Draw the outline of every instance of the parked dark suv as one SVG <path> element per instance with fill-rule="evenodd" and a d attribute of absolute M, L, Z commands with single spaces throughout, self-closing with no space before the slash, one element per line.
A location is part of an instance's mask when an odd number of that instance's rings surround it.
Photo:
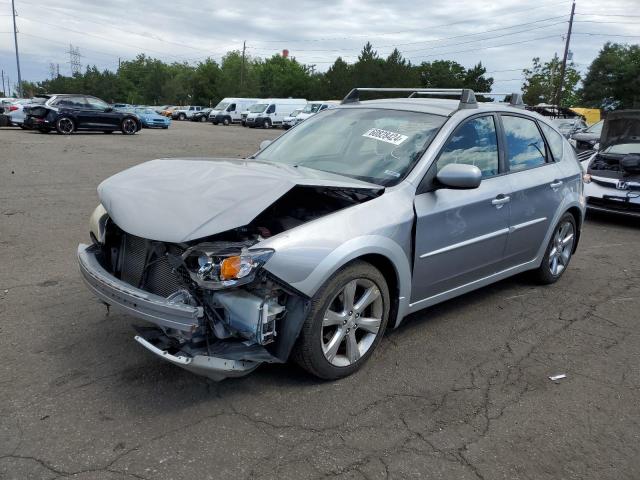
<path fill-rule="evenodd" d="M 108 133 L 119 130 L 126 135 L 132 135 L 141 129 L 141 123 L 138 117 L 132 112 L 114 110 L 110 105 L 98 98 L 88 95 L 64 94 L 62 95 L 50 95 L 44 104 L 25 108 L 26 117 L 25 122 L 27 127 L 34 128 L 44 132 L 48 132 L 55 129 L 58 133 L 68 135 L 80 130 L 93 130 Z"/>

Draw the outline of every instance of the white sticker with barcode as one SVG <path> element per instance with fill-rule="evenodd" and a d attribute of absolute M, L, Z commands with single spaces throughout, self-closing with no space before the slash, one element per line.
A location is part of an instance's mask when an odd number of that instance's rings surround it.
<path fill-rule="evenodd" d="M 361 136 L 374 139 L 395 145 L 399 145 L 406 140 L 408 136 L 393 132 L 377 128 L 373 128 L 368 131 Z"/>

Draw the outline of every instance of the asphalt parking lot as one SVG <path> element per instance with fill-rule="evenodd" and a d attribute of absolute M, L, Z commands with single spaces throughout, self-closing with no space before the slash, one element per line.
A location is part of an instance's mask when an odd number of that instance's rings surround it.
<path fill-rule="evenodd" d="M 427 310 L 406 320 L 398 330 L 388 333 L 372 360 L 357 374 L 338 382 L 318 382 L 293 365 L 265 366 L 245 378 L 215 383 L 160 361 L 134 342 L 130 319 L 113 311 L 108 315 L 80 280 L 75 257 L 77 243 L 88 241 L 88 217 L 97 203 L 96 187 L 105 177 L 145 160 L 164 157 L 245 156 L 254 152 L 261 141 L 281 132 L 176 122 L 168 131 L 143 131 L 136 136 L 80 134 L 67 137 L 4 128 L 0 133 L 0 479 L 249 479 L 343 478 L 348 479 L 422 478 L 437 479 L 639 479 L 640 471 L 640 221 L 589 215 L 577 254 L 559 284 L 542 288 L 519 276 Z M 554 382 L 547 377 L 565 373 L 567 378 Z"/>

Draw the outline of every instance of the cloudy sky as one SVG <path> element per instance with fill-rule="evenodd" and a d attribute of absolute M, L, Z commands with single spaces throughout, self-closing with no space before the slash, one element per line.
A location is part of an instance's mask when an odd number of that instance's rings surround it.
<path fill-rule="evenodd" d="M 315 65 L 318 71 L 325 71 L 337 56 L 353 62 L 365 42 L 370 41 L 381 55 L 387 55 L 395 46 L 413 63 L 451 58 L 468 67 L 481 61 L 495 80 L 494 91 L 520 90 L 521 70 L 530 65 L 533 56 L 549 59 L 555 53 L 562 55 L 571 5 L 571 0 L 503 0 L 490 6 L 479 0 L 398 0 L 394 1 L 366 0 L 227 1 L 163 0 L 15 0 L 23 79 L 35 81 L 49 77 L 50 63 L 59 64 L 60 74 L 69 74 L 69 44 L 79 48 L 82 64 L 115 70 L 119 59 L 131 59 L 141 52 L 163 60 L 195 63 L 209 56 L 217 60 L 228 50 L 241 49 L 245 40 L 248 54 L 265 58 L 286 49 L 301 62 Z M 574 61 L 583 72 L 605 42 L 640 43 L 640 14 L 637 9 L 639 0 L 578 0 L 571 46 Z M 0 67 L 13 83 L 17 78 L 14 52 L 10 0 L 0 0 Z"/>

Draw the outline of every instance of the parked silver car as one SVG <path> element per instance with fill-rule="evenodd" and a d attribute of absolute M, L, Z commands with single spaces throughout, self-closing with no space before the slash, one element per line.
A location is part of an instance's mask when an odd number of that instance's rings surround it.
<path fill-rule="evenodd" d="M 584 213 L 582 173 L 570 144 L 542 116 L 523 110 L 518 96 L 512 95 L 512 104 L 477 103 L 471 90 L 391 89 L 438 96 L 456 95 L 460 100 L 411 98 L 359 101 L 360 91 L 381 89 L 354 89 L 339 107 L 322 112 L 284 134 L 248 159 L 209 159 L 155 160 L 137 165 L 107 179 L 97 188 L 101 204 L 91 216 L 91 245 L 78 245 L 79 270 L 90 289 L 103 301 L 152 325 L 138 328 L 137 341 L 160 358 L 213 379 L 244 375 L 264 362 L 284 362 L 291 357 L 311 373 L 327 380 L 352 374 L 371 356 L 388 326 L 397 327 L 406 315 L 529 269 L 543 283 L 554 283 L 564 272 L 577 246 Z"/>

